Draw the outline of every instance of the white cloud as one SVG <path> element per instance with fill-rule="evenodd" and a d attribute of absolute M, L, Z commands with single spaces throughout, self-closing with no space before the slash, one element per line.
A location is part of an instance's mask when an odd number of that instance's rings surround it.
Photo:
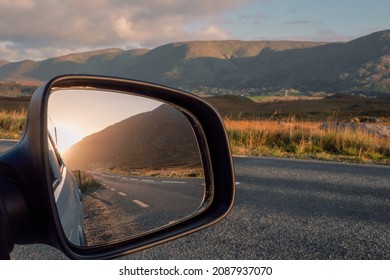
<path fill-rule="evenodd" d="M 195 40 L 225 39 L 230 35 L 216 23 L 223 13 L 249 1 L 221 0 L 217 1 L 199 0 L 190 2 L 182 0 L 82 0 L 23 0 L 19 1 L 11 0 L 0 0 L 0 42 L 5 42 L 0 49 L 0 59 L 6 59 L 10 60 L 27 58 L 40 59 L 50 54 L 50 49 L 55 53 L 59 50 L 67 50 L 76 51 L 87 48 L 121 47 L 129 45 L 135 45 L 143 47 L 154 47 L 162 44 L 176 41 Z M 203 22 L 198 28 L 188 31 L 185 27 L 198 22 Z M 32 54 L 36 57 L 24 57 Z"/>
<path fill-rule="evenodd" d="M 134 28 L 132 23 L 124 17 L 121 17 L 116 20 L 115 19 L 114 26 L 115 30 L 120 38 L 130 38 L 135 36 L 135 33 Z"/>
<path fill-rule="evenodd" d="M 228 39 L 230 35 L 228 32 L 219 27 L 215 25 L 210 25 L 205 28 L 197 32 L 196 33 L 196 37 L 202 38 L 206 40 L 208 39 L 213 40 L 221 40 Z"/>

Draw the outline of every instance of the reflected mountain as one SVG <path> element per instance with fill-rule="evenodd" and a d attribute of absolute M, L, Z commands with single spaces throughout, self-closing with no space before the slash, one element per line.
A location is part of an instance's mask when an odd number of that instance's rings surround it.
<path fill-rule="evenodd" d="M 164 104 L 152 111 L 143 113 L 130 117 L 86 137 L 72 146 L 63 154 L 63 158 L 67 165 L 72 169 L 90 170 L 115 169 L 127 170 L 132 169 L 147 169 L 179 166 L 184 167 L 201 166 L 201 160 L 196 138 L 191 125 L 183 113 L 172 107 Z"/>

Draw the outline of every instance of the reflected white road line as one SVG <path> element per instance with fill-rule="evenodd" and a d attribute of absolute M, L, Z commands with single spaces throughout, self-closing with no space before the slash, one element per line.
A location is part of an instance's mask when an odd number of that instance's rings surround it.
<path fill-rule="evenodd" d="M 128 196 L 126 194 L 122 192 L 118 192 L 119 195 L 124 196 Z"/>
<path fill-rule="evenodd" d="M 156 182 L 154 180 L 144 179 L 140 181 L 144 182 Z"/>
<path fill-rule="evenodd" d="M 148 208 L 150 206 L 138 200 L 133 200 L 133 202 L 140 206 L 144 208 Z"/>

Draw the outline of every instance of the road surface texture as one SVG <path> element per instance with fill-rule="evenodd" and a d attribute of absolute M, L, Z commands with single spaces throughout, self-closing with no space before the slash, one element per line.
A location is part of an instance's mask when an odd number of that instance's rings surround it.
<path fill-rule="evenodd" d="M 204 179 L 188 178 L 173 179 L 150 177 L 131 177 L 94 173 L 93 177 L 100 182 L 101 187 L 84 195 L 83 199 L 84 217 L 84 229 L 87 239 L 88 245 L 101 245 L 114 242 L 161 227 L 187 217 L 194 213 L 201 206 L 204 190 Z"/>
<path fill-rule="evenodd" d="M 375 166 L 282 159 L 260 158 L 235 158 L 236 178 L 238 182 L 235 205 L 229 216 L 215 226 L 180 239 L 124 257 L 124 259 L 386 259 L 390 259 L 390 166 Z M 15 259 L 59 259 L 66 258 L 61 252 L 44 245 L 30 245 L 26 246 L 17 246 L 11 256 Z"/>
<path fill-rule="evenodd" d="M 9 150 L 15 146 L 19 141 L 20 140 L 6 139 L 0 139 L 0 153 L 3 153 Z"/>

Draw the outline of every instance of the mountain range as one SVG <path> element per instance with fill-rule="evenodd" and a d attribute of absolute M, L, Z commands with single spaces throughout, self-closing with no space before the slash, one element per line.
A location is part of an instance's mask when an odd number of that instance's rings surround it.
<path fill-rule="evenodd" d="M 295 89 L 305 93 L 322 91 L 343 93 L 390 94 L 390 30 L 381 31 L 347 42 L 326 43 L 291 41 L 200 41 L 172 43 L 152 49 L 135 49 L 131 50 L 109 49 L 72 54 L 40 61 L 27 60 L 18 62 L 10 62 L 0 59 L 0 80 L 27 83 L 39 83 L 61 74 L 94 74 L 115 76 L 143 80 L 189 90 L 220 94 L 230 90 L 237 91 L 265 92 L 289 89 Z"/>

